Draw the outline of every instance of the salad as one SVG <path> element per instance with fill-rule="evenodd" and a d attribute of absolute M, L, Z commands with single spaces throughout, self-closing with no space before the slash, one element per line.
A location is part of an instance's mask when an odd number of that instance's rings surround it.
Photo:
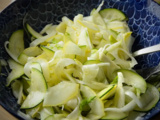
<path fill-rule="evenodd" d="M 11 71 L 7 78 L 7 86 L 11 86 L 14 95 L 17 99 L 17 102 L 20 106 L 20 110 L 24 111 L 25 116 L 29 119 L 54 120 L 95 120 L 104 119 L 102 120 L 111 119 L 133 119 L 151 109 L 155 106 L 159 99 L 159 92 L 156 87 L 148 83 L 132 69 L 137 63 L 137 62 L 133 56 L 130 49 L 134 40 L 131 35 L 132 34 L 126 22 L 127 18 L 124 13 L 114 8 L 109 8 L 101 10 L 102 2 L 98 8 L 92 10 L 89 16 L 84 16 L 81 14 L 76 15 L 73 20 L 72 20 L 65 16 L 63 17 L 61 22 L 57 25 L 49 24 L 44 27 L 40 32 L 35 31 L 28 23 L 25 27 L 31 36 L 29 46 L 25 49 L 24 42 L 24 30 L 22 29 L 15 31 L 10 37 L 9 41 L 5 42 L 5 46 L 6 50 L 11 57 L 8 61 Z"/>

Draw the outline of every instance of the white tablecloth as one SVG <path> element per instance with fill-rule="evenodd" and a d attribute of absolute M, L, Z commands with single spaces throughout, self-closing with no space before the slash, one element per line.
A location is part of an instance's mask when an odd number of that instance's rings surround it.
<path fill-rule="evenodd" d="M 16 0 L 0 0 L 0 12 L 6 8 L 6 6 L 7 6 Z"/>

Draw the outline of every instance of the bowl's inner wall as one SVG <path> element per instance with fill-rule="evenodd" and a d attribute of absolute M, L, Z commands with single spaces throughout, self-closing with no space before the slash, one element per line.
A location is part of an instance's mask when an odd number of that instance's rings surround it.
<path fill-rule="evenodd" d="M 5 59 L 6 61 L 9 57 L 5 51 L 4 46 L 4 42 L 8 40 L 10 36 L 14 31 L 18 29 L 22 29 L 24 24 L 26 23 L 30 24 L 35 30 L 39 31 L 47 24 L 58 24 L 63 16 L 67 16 L 71 19 L 76 15 L 80 13 L 84 15 L 84 16 L 88 15 L 93 8 L 97 8 L 102 1 L 100 0 L 18 0 L 10 6 L 0 14 L 0 59 Z M 132 51 L 133 51 L 149 46 L 160 43 L 160 13 L 159 15 L 160 8 L 158 4 L 151 0 L 105 0 L 104 4 L 102 9 L 110 7 L 113 8 L 117 8 L 121 10 L 128 16 L 129 20 L 127 21 L 131 30 L 133 32 L 132 36 L 135 38 L 135 42 L 133 45 Z M 0 82 L 0 104 L 12 113 L 15 114 L 19 107 L 16 103 L 16 99 L 14 98 L 10 89 L 5 87 L 5 82 L 6 76 L 1 75 Z M 156 52 L 151 54 L 138 57 L 137 58 L 139 64 L 135 67 L 139 68 L 143 68 L 150 67 L 154 66 L 158 64 L 160 60 L 160 53 Z M 1 72 L 7 75 L 7 70 L 3 67 Z M 26 46 L 28 45 L 28 40 L 29 39 L 25 38 Z M 145 117 L 148 118 L 153 115 L 149 114 Z M 151 114 L 156 113 L 152 109 Z"/>

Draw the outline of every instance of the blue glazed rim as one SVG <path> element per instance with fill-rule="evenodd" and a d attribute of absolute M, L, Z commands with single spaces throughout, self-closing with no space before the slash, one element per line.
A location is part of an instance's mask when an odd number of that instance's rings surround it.
<path fill-rule="evenodd" d="M 22 28 L 23 24 L 22 25 L 23 18 L 27 16 L 27 17 L 26 21 L 30 23 L 32 27 L 37 26 L 33 29 L 39 30 L 42 29 L 45 25 L 52 22 L 56 24 L 57 22 L 61 20 L 61 17 L 65 15 L 72 19 L 75 14 L 81 13 L 85 15 L 89 14 L 89 13 L 93 8 L 98 6 L 101 2 L 101 0 L 76 0 L 79 1 L 73 0 L 66 0 L 67 2 L 65 4 L 70 7 L 73 6 L 68 3 L 76 4 L 73 8 L 69 8 L 71 9 L 75 8 L 74 14 L 69 14 L 66 12 L 70 12 L 68 8 L 60 10 L 56 9 L 57 6 L 54 6 L 54 10 L 59 12 L 59 14 L 53 14 L 53 17 L 49 18 L 45 21 L 43 17 L 42 18 L 36 15 L 40 15 L 45 16 L 46 12 L 44 15 L 45 9 L 41 9 L 41 13 L 35 13 L 42 7 L 37 7 L 43 5 L 41 4 L 47 5 L 49 5 L 45 3 L 59 4 L 58 5 L 65 1 L 59 0 L 59 2 L 56 2 L 56 0 L 46 0 L 47 2 L 40 0 L 35 1 L 33 0 L 18 0 L 12 4 L 5 9 L 1 14 L 0 12 L 0 37 L 1 35 L 0 42 L 1 47 L 0 50 L 1 50 L 0 55 L 0 59 L 4 59 L 7 60 L 9 56 L 6 56 L 6 53 L 2 45 L 8 39 L 12 32 L 18 29 Z M 117 8 L 123 11 L 129 18 L 128 23 L 130 28 L 133 32 L 133 37 L 135 37 L 135 44 L 133 44 L 133 48 L 132 51 L 133 51 L 149 46 L 160 43 L 160 37 L 158 36 L 160 33 L 160 13 L 156 12 L 160 10 L 160 6 L 152 0 L 111 0 L 109 1 L 105 0 L 105 4 L 102 8 L 102 9 L 110 7 L 115 8 Z M 136 58 L 139 63 L 140 64 L 135 67 L 138 68 L 144 68 L 156 66 L 160 61 L 160 52 L 155 52 L 157 53 L 154 53 L 142 56 Z M 146 120 L 150 119 L 156 115 L 160 112 L 160 101 L 159 101 L 156 106 L 142 118 Z M 1 76 L 0 81 L 0 87 L 2 87 L 0 90 L 0 98 L 4 97 L 8 97 L 1 95 L 2 91 L 12 97 L 14 97 L 13 96 L 10 89 L 5 87 L 4 88 L 5 82 L 5 77 Z M 16 105 L 12 107 L 15 109 L 10 109 L 6 103 L 4 103 L 4 100 L 0 100 L 0 103 L 6 110 L 19 119 L 23 119 L 15 112 L 20 108 Z M 16 99 L 12 98 L 9 102 L 14 105 L 16 103 Z M 77 3 L 81 3 L 81 7 L 79 8 L 77 4 Z M 6 74 L 6 72 L 2 67 L 2 72 Z M 40 19 L 40 24 L 37 20 L 36 17 Z M 86 7 L 82 9 L 82 8 L 85 4 Z M 58 16 L 56 15 L 60 16 L 55 19 L 54 17 Z M 48 15 L 50 15 L 50 12 L 47 12 Z M 10 92 L 8 92 L 4 91 L 6 90 Z M 53 11 L 51 10 L 46 10 L 49 11 Z M 12 26 L 13 27 L 8 27 L 8 26 Z M 28 13 L 27 15 L 25 14 Z"/>

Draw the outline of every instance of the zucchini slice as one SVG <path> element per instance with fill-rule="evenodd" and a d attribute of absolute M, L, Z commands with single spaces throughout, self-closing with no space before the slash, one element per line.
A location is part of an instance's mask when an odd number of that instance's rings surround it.
<path fill-rule="evenodd" d="M 103 18 L 111 21 L 115 20 L 124 21 L 122 20 L 127 20 L 127 18 L 123 12 L 117 9 L 113 8 L 106 8 L 108 9 L 104 9 L 99 12 L 102 17 Z"/>
<path fill-rule="evenodd" d="M 138 111 L 148 111 L 152 109 L 154 106 L 155 108 L 156 103 L 158 102 L 160 97 L 158 89 L 154 86 L 150 84 L 147 84 L 147 89 L 145 93 L 140 97 L 140 102 L 141 102 L 143 107 L 142 108 L 136 107 L 135 110 Z"/>
<path fill-rule="evenodd" d="M 9 40 L 9 44 L 8 48 L 11 53 L 16 57 L 18 57 L 20 54 L 24 49 L 24 38 L 23 40 L 24 35 L 24 31 L 20 29 L 20 30 L 15 31 L 11 36 Z"/>
<path fill-rule="evenodd" d="M 31 47 L 24 49 L 24 50 L 18 57 L 18 61 L 23 65 L 25 65 L 27 63 L 28 57 L 34 57 L 39 55 L 43 52 L 42 51 L 39 47 Z"/>
<path fill-rule="evenodd" d="M 31 86 L 29 95 L 27 97 L 21 106 L 21 109 L 26 109 L 33 108 L 40 104 L 43 101 L 44 97 L 45 94 L 47 90 L 47 86 L 46 81 L 42 73 L 42 72 L 35 68 L 32 68 L 31 73 Z"/>
<path fill-rule="evenodd" d="M 147 86 L 147 84 L 145 80 L 138 74 L 137 73 L 130 70 L 124 69 L 120 69 L 115 72 L 121 72 L 123 74 L 125 81 L 125 83 L 134 87 L 138 89 L 136 90 L 140 90 L 141 93 L 145 93 Z"/>
<path fill-rule="evenodd" d="M 124 119 L 129 115 L 127 113 L 121 112 L 117 112 L 113 111 L 115 112 L 111 111 L 107 111 L 106 113 L 105 111 L 105 116 L 104 116 L 99 120 L 119 120 Z"/>
<path fill-rule="evenodd" d="M 72 83 L 64 81 L 62 82 L 61 82 L 58 84 L 50 88 L 46 94 L 45 97 L 43 104 L 43 106 L 54 106 L 61 105 L 66 103 L 71 99 L 75 97 L 78 93 L 79 89 L 79 85 L 75 83 Z"/>
<path fill-rule="evenodd" d="M 9 74 L 7 78 L 7 86 L 9 86 L 12 81 L 20 77 L 24 74 L 24 69 L 22 65 L 11 59 L 9 60 L 8 61 L 9 65 L 12 70 Z"/>
<path fill-rule="evenodd" d="M 12 34 L 10 38 L 8 42 L 7 40 L 4 45 L 7 52 L 10 56 L 11 58 L 15 60 L 15 61 L 19 63 L 18 58 L 17 60 L 18 57 L 24 49 L 24 38 L 23 40 L 24 35 L 24 31 L 21 29 L 19 30 L 18 30 L 12 33 Z"/>

